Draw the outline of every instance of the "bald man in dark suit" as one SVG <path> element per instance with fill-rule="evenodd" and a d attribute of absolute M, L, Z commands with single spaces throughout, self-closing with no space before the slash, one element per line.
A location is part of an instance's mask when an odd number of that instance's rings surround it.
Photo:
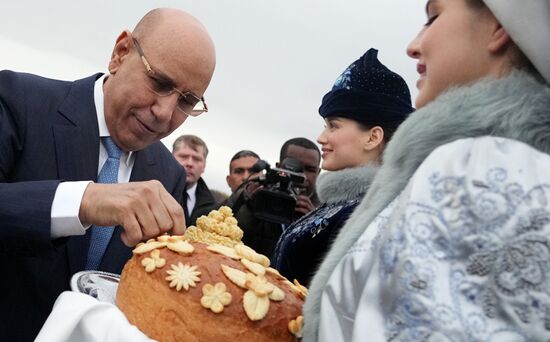
<path fill-rule="evenodd" d="M 7 341 L 32 341 L 47 317 L 58 295 L 69 288 L 70 277 L 79 270 L 90 269 L 119 273 L 131 254 L 131 247 L 140 241 L 169 231 L 182 235 L 185 229 L 184 214 L 180 204 L 185 182 L 185 172 L 159 140 L 181 125 L 190 115 L 195 116 L 206 110 L 203 95 L 211 79 L 215 63 L 213 44 L 205 29 L 195 18 L 184 12 L 172 9 L 158 9 L 150 12 L 139 22 L 133 32 L 126 30 L 117 38 L 106 75 L 98 74 L 73 82 L 58 81 L 33 75 L 6 71 L 0 72 L 0 214 L 0 254 L 5 261 L 0 284 L 0 336 Z M 112 148 L 119 152 L 115 156 L 111 154 Z"/>

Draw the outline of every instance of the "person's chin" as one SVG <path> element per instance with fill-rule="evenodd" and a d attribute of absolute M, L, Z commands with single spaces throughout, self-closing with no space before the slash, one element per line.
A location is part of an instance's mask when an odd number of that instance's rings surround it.
<path fill-rule="evenodd" d="M 332 163 L 328 162 L 323 162 L 321 166 L 322 169 L 328 171 L 334 171 L 334 167 L 333 167 Z"/>
<path fill-rule="evenodd" d="M 421 90 L 417 96 L 415 100 L 415 107 L 418 109 L 422 108 L 424 106 L 429 102 L 427 99 L 427 93 Z"/>

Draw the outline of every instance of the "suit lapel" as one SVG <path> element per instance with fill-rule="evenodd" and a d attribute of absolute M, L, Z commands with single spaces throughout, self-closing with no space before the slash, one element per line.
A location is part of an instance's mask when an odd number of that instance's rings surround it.
<path fill-rule="evenodd" d="M 64 125 L 54 125 L 53 130 L 55 143 L 58 174 L 59 179 L 66 181 L 91 180 L 96 180 L 97 176 L 99 141 L 98 137 L 92 137 L 79 127 Z"/>
<path fill-rule="evenodd" d="M 135 160 L 130 179 L 131 182 L 151 180 L 152 179 L 161 179 L 155 176 L 156 170 L 154 166 L 156 164 L 156 160 L 150 148 L 143 149 L 145 150 L 135 152 Z"/>
<path fill-rule="evenodd" d="M 189 216 L 190 220 L 185 222 L 191 222 L 195 221 L 198 217 L 198 213 L 202 212 L 205 208 L 210 207 L 214 207 L 216 203 L 209 190 L 206 184 L 202 178 L 199 178 L 197 186 L 196 195 L 196 202 L 192 212 Z"/>
<path fill-rule="evenodd" d="M 94 83 L 102 74 L 98 74 L 84 79 L 75 81 L 67 97 L 59 108 L 60 117 L 57 125 L 52 128 L 55 142 L 58 173 L 59 179 L 68 181 L 91 180 L 96 181 L 99 155 L 99 132 L 94 100 Z M 89 232 L 85 235 L 71 237 L 67 243 L 68 259 L 71 275 L 83 269 L 86 260 L 89 241 Z"/>

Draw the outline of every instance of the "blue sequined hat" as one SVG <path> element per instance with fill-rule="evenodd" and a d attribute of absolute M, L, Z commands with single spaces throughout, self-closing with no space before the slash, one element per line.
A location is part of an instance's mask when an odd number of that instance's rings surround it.
<path fill-rule="evenodd" d="M 323 118 L 332 117 L 342 117 L 354 120 L 369 126 L 379 125 L 383 127 L 393 126 L 397 127 L 414 109 L 411 105 L 411 96 L 405 81 L 397 74 L 385 67 L 377 58 L 378 51 L 371 48 L 360 58 L 349 66 L 337 79 L 332 89 L 323 97 L 319 112 Z"/>

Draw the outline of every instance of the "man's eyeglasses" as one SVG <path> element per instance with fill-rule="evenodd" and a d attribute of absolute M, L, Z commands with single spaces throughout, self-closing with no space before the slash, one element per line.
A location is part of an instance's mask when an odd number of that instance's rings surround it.
<path fill-rule="evenodd" d="M 191 92 L 187 92 L 183 93 L 174 87 L 173 81 L 168 78 L 164 78 L 157 74 L 152 68 L 144 55 L 143 51 L 136 38 L 132 38 L 138 53 L 147 71 L 148 82 L 146 83 L 148 88 L 157 95 L 162 97 L 171 95 L 175 93 L 179 93 L 177 104 L 177 108 L 184 113 L 190 116 L 197 116 L 209 110 L 204 100 L 204 97 L 200 98 Z"/>

